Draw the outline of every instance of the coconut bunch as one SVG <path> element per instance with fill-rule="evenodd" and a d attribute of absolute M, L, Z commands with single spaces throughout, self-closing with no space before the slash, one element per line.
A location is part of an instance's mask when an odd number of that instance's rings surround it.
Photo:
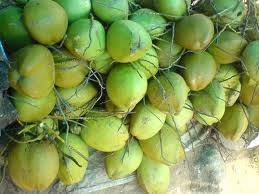
<path fill-rule="evenodd" d="M 89 156 L 88 147 L 105 153 L 105 163 L 107 176 L 112 179 L 119 179 L 136 172 L 141 187 L 148 193 L 166 193 L 170 182 L 170 169 L 185 157 L 184 148 L 180 137 L 189 130 L 194 121 L 206 127 L 209 126 L 229 140 L 238 141 L 249 127 L 259 127 L 259 72 L 258 7 L 255 1 L 223 0 L 204 1 L 178 0 L 46 0 L 20 0 L 0 10 L 0 39 L 3 43 L 7 58 L 5 64 L 10 66 L 8 75 L 10 86 L 7 94 L 18 112 L 18 122 L 9 127 L 16 126 L 14 135 L 7 135 L 14 141 L 8 148 L 8 172 L 15 185 L 27 191 L 36 191 L 48 189 L 56 178 L 66 185 L 76 184 L 82 180 L 87 169 Z"/>

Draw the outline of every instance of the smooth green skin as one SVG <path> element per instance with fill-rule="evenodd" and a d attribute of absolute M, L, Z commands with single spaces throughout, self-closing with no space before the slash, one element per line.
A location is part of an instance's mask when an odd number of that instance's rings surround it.
<path fill-rule="evenodd" d="M 147 81 L 146 77 L 142 71 L 139 71 L 134 68 L 131 64 L 118 64 L 117 66 L 113 67 L 108 76 L 106 82 L 106 88 L 109 99 L 111 100 L 114 105 L 123 110 L 127 110 L 135 106 L 145 95 L 147 88 Z"/>
<path fill-rule="evenodd" d="M 240 35 L 234 32 L 230 31 L 224 31 L 219 35 L 217 39 L 215 39 L 208 49 L 208 52 L 214 57 L 215 61 L 219 64 L 227 64 L 235 62 L 240 60 L 239 58 L 243 50 L 246 46 L 247 45 L 247 41 Z"/>
<path fill-rule="evenodd" d="M 220 26 L 224 26 L 228 24 L 235 28 L 239 26 L 243 21 L 246 14 L 247 10 L 243 1 L 235 0 L 213 0 L 213 4 L 208 1 L 202 1 L 200 4 L 202 12 L 203 12 L 207 15 L 212 16 L 220 13 L 220 17 L 218 17 L 218 21 L 216 18 L 215 20 Z"/>
<path fill-rule="evenodd" d="M 174 41 L 172 45 L 172 32 L 164 34 L 161 38 L 163 40 L 158 40 L 156 44 L 156 45 L 159 49 L 157 50 L 159 62 L 159 66 L 163 68 L 166 68 L 171 66 L 176 62 L 179 57 L 179 55 L 183 49 L 183 48 Z"/>
<path fill-rule="evenodd" d="M 86 83 L 83 83 L 78 86 L 71 88 L 57 88 L 58 94 L 59 92 L 60 97 L 73 107 L 75 108 L 82 107 L 88 103 L 86 102 L 88 102 L 96 96 L 97 92 L 97 90 L 95 86 L 90 82 Z"/>
<path fill-rule="evenodd" d="M 128 0 L 106 0 L 102 1 L 98 0 L 92 0 L 92 4 L 93 10 L 97 17 L 98 17 L 103 21 L 106 23 L 112 23 L 116 21 L 121 20 L 128 19 L 129 9 Z"/>
<path fill-rule="evenodd" d="M 73 54 L 78 57 L 89 61 L 94 60 L 94 58 L 104 53 L 105 49 L 105 32 L 104 28 L 100 22 L 96 20 L 86 19 L 81 19 L 72 23 L 68 28 L 67 34 L 67 38 L 64 43 L 66 48 Z"/>
<path fill-rule="evenodd" d="M 226 100 L 227 103 L 226 106 L 231 106 L 235 103 L 239 96 L 241 88 L 241 84 L 239 80 L 240 79 L 240 75 L 236 68 L 232 65 L 226 64 L 222 64 L 224 65 L 220 65 L 220 68 L 215 78 L 219 81 L 223 88 L 225 92 Z"/>
<path fill-rule="evenodd" d="M 220 120 L 223 116 L 225 111 L 225 93 L 223 88 L 217 80 L 214 80 L 203 90 L 196 92 L 194 92 L 190 99 L 193 105 L 194 111 L 196 111 L 196 114 L 194 114 L 194 118 L 200 123 L 204 125 L 211 125 L 220 121 Z"/>
<path fill-rule="evenodd" d="M 148 80 L 150 78 L 152 77 L 157 74 L 157 73 L 159 69 L 159 65 L 158 56 L 156 51 L 152 46 L 143 57 L 136 61 L 131 64 L 138 70 L 142 70 Z"/>
<path fill-rule="evenodd" d="M 159 109 L 159 110 L 168 114 L 172 114 L 177 113 L 181 111 L 187 99 L 190 90 L 187 85 L 183 78 L 178 74 L 173 72 L 167 72 L 159 76 L 157 76 L 158 81 L 154 79 L 152 79 L 149 83 L 147 92 L 148 98 L 152 105 Z"/>
<path fill-rule="evenodd" d="M 9 80 L 11 87 L 24 94 L 33 98 L 41 98 L 47 96 L 54 87 L 55 77 L 55 72 L 54 61 L 51 52 L 45 47 L 41 45 L 35 44 L 34 45 L 30 45 L 23 48 L 14 53 L 12 61 L 14 62 L 12 67 L 9 71 Z"/>
<path fill-rule="evenodd" d="M 156 10 L 163 15 L 168 19 L 175 21 L 175 20 L 181 18 L 178 16 L 182 16 L 187 14 L 187 10 L 188 6 L 185 1 L 186 0 L 153 0 L 153 4 Z"/>
<path fill-rule="evenodd" d="M 142 149 L 146 156 L 155 161 L 168 165 L 175 165 L 184 155 L 184 151 L 180 141 L 180 137 L 175 129 L 166 124 L 162 127 L 162 128 L 159 133 L 158 133 L 154 136 L 153 137 L 146 140 L 141 140 L 139 141 Z"/>
<path fill-rule="evenodd" d="M 190 53 L 184 56 L 181 61 L 181 65 L 185 67 L 184 71 L 183 76 L 187 84 L 191 90 L 195 91 L 199 91 L 207 87 L 211 82 L 214 78 L 217 72 L 217 68 L 218 66 L 215 61 L 213 57 L 208 53 L 204 51 L 205 52 L 197 53 Z"/>
<path fill-rule="evenodd" d="M 246 109 L 243 105 L 239 104 L 236 104 L 231 107 L 227 107 L 224 115 L 221 120 L 222 121 L 218 123 L 218 128 L 219 130 L 225 138 L 234 141 L 238 141 L 246 130 L 248 126 L 248 120 L 247 116 L 248 114 Z"/>
<path fill-rule="evenodd" d="M 206 48 L 212 40 L 213 39 L 214 31 L 214 26 L 212 21 L 207 16 L 200 14 L 195 14 L 190 16 L 186 16 L 182 19 L 176 23 L 175 30 L 175 41 L 181 46 L 194 52 L 199 51 L 200 51 Z"/>
<path fill-rule="evenodd" d="M 61 41 L 63 38 L 66 32 L 68 24 L 68 20 L 67 15 L 64 9 L 57 3 L 51 0 L 31 0 L 24 6 L 24 23 L 33 39 L 42 44 L 47 45 L 52 45 Z"/>
<path fill-rule="evenodd" d="M 150 36 L 146 30 L 139 24 L 135 22 L 128 20 L 120 20 L 113 23 L 108 30 L 107 35 L 107 50 L 110 55 L 115 61 L 123 63 L 132 62 L 137 60 L 144 56 L 148 50 L 152 47 L 152 41 Z"/>
<path fill-rule="evenodd" d="M 24 144 L 20 144 L 16 143 L 10 148 L 8 156 L 8 168 L 9 174 L 13 182 L 19 187 L 24 190 L 29 191 L 41 191 L 46 189 L 52 184 L 56 177 L 58 172 L 59 166 L 59 158 L 57 150 L 54 145 L 47 141 L 37 142 Z"/>
<path fill-rule="evenodd" d="M 259 105 L 259 86 L 255 81 L 251 79 L 246 75 L 244 76 L 242 76 L 241 82 L 242 88 L 241 86 L 240 101 L 246 105 Z"/>
<path fill-rule="evenodd" d="M 259 118 L 258 120 L 259 116 L 259 106 L 248 106 L 247 109 L 249 116 L 249 122 L 255 126 L 255 127 L 259 127 Z"/>
<path fill-rule="evenodd" d="M 82 61 L 74 60 L 70 60 L 72 61 L 68 61 L 59 63 L 55 63 L 55 80 L 56 78 L 55 84 L 56 86 L 64 88 L 69 88 L 78 86 L 85 78 L 86 75 L 88 74 L 89 70 L 86 63 Z"/>
<path fill-rule="evenodd" d="M 89 14 L 91 9 L 91 1 L 89 0 L 55 0 L 58 4 L 62 6 L 66 12 L 66 13 L 68 17 L 68 22 L 71 23 L 82 18 L 88 17 Z"/>
<path fill-rule="evenodd" d="M 85 116 L 88 118 L 84 123 L 85 127 L 82 127 L 81 135 L 82 139 L 86 142 L 86 144 L 97 150 L 104 152 L 111 152 L 116 151 L 122 149 L 125 145 L 129 137 L 128 129 L 127 128 L 122 122 L 122 120 L 114 116 L 111 116 L 111 114 L 103 112 L 101 109 L 100 111 L 96 111 L 88 114 Z"/>
<path fill-rule="evenodd" d="M 250 42 L 243 52 L 242 55 L 242 59 L 244 63 L 246 69 L 248 73 L 250 78 L 257 82 L 259 85 L 259 40 L 251 42 Z"/>
<path fill-rule="evenodd" d="M 138 169 L 137 171 L 137 175 L 138 181 L 140 185 L 147 193 L 158 194 L 162 194 L 166 193 L 170 183 L 170 169 L 168 166 L 152 160 L 147 157 L 144 154 L 141 164 Z"/>
<path fill-rule="evenodd" d="M 39 121 L 43 119 L 45 117 L 52 111 L 54 107 L 56 102 L 56 98 L 54 92 L 52 91 L 48 94 L 50 95 L 41 98 L 37 98 L 37 99 L 26 96 L 16 91 L 14 91 L 12 95 L 14 98 L 12 101 L 18 113 L 18 119 L 23 122 L 30 122 Z"/>
<path fill-rule="evenodd" d="M 59 141 L 58 142 L 58 146 L 60 153 L 60 159 L 58 176 L 62 183 L 66 184 L 67 185 L 79 183 L 83 178 L 85 174 L 88 165 L 88 161 L 85 160 L 82 156 L 82 155 L 86 158 L 88 158 L 89 154 L 88 153 L 88 147 L 85 143 L 80 137 L 80 136 L 69 133 L 68 134 L 64 133 L 59 136 L 65 141 L 67 140 L 67 145 Z M 77 161 L 77 163 L 81 166 L 79 166 L 73 161 L 65 156 L 64 157 L 64 153 L 69 156 L 70 156 Z M 71 145 L 72 149 L 68 147 Z"/>
<path fill-rule="evenodd" d="M 149 103 L 145 104 L 143 103 L 139 103 L 135 108 L 133 111 L 135 113 L 131 115 L 130 128 L 130 133 L 138 139 L 141 140 L 149 139 L 159 132 L 159 131 L 163 126 L 165 122 L 166 116 L 166 114 L 165 114 L 153 106 Z"/>
<path fill-rule="evenodd" d="M 54 52 L 53 53 L 54 60 L 55 64 L 55 85 L 59 87 L 65 88 L 69 88 L 78 86 L 85 78 L 85 77 L 89 72 L 89 70 L 87 62 L 78 59 L 72 55 L 66 50 L 65 49 L 61 49 L 62 53 Z"/>
<path fill-rule="evenodd" d="M 30 36 L 22 22 L 22 17 L 23 11 L 21 8 L 14 6 L 9 6 L 0 10 L 0 38 L 3 42 L 5 47 L 9 51 L 14 51 L 32 43 Z"/>
<path fill-rule="evenodd" d="M 143 156 L 143 152 L 137 140 L 133 139 L 129 141 L 129 143 L 125 147 L 109 155 L 105 158 L 106 173 L 110 179 L 117 179 L 122 178 L 132 173 L 137 170 L 137 169 L 141 163 Z"/>
<path fill-rule="evenodd" d="M 188 98 L 184 106 L 180 112 L 178 114 L 174 115 L 167 115 L 166 119 L 166 123 L 178 130 L 181 133 L 179 134 L 183 134 L 185 132 L 185 128 L 186 124 L 190 122 L 194 115 L 194 111 L 192 110 L 193 108 L 192 104 Z"/>
<path fill-rule="evenodd" d="M 165 31 L 167 22 L 165 18 L 164 18 L 156 12 L 150 9 L 144 8 L 143 9 L 139 9 L 133 13 L 129 20 L 131 20 L 138 23 L 143 26 L 152 38 L 158 37 L 159 36 Z"/>
<path fill-rule="evenodd" d="M 93 68 L 100 73 L 105 74 L 107 74 L 110 70 L 112 67 L 114 63 L 113 59 L 112 59 L 107 51 L 104 52 L 104 53 L 98 56 L 94 59 L 92 65 L 91 63 L 92 68 Z"/>

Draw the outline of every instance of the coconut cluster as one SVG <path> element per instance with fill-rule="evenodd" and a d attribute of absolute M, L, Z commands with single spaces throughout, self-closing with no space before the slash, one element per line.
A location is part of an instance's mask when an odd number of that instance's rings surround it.
<path fill-rule="evenodd" d="M 170 167 L 176 164 L 184 158 L 184 148 L 180 137 L 190 129 L 190 123 L 197 122 L 204 126 L 209 126 L 229 140 L 238 141 L 249 127 L 259 127 L 259 59 L 258 4 L 254 1 L 245 2 L 237 0 L 192 1 L 188 0 L 35 0 L 19 1 L 0 10 L 0 39 L 3 43 L 8 59 L 4 62 L 10 66 L 8 76 L 10 85 L 9 96 L 18 113 L 18 129 L 16 133 L 18 141 L 9 147 L 8 166 L 10 177 L 17 186 L 28 191 L 46 190 L 57 177 L 66 185 L 79 183 L 83 178 L 88 166 L 88 147 L 106 153 L 105 162 L 107 176 L 112 179 L 122 178 L 136 171 L 140 186 L 148 193 L 166 193 L 170 182 Z"/>

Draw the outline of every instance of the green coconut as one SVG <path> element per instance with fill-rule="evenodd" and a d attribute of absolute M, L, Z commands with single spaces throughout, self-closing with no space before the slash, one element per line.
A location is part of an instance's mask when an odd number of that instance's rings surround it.
<path fill-rule="evenodd" d="M 204 52 L 199 53 L 195 54 L 196 53 L 190 53 L 184 56 L 181 61 L 181 65 L 185 67 L 184 70 L 183 76 L 187 84 L 190 88 L 191 90 L 196 91 L 202 90 L 208 86 L 214 78 L 217 72 L 217 68 L 218 66 L 215 61 L 213 57 L 208 53 L 204 51 Z"/>
<path fill-rule="evenodd" d="M 57 88 L 58 93 L 58 97 L 60 97 L 60 104 L 64 106 L 65 107 L 65 111 L 68 115 L 69 116 L 73 117 L 74 116 L 81 116 L 87 111 L 91 108 L 93 99 L 97 94 L 97 90 L 95 86 L 90 82 L 86 83 L 83 82 L 83 83 L 75 87 L 71 88 Z"/>
<path fill-rule="evenodd" d="M 250 79 L 247 75 L 243 75 L 245 76 L 242 76 L 241 83 L 242 87 L 241 88 L 240 98 L 241 102 L 245 104 L 246 105 L 259 105 L 259 84 L 257 84 L 254 80 Z"/>
<path fill-rule="evenodd" d="M 56 148 L 53 144 L 48 141 L 40 141 L 42 142 L 26 143 L 22 144 L 16 143 L 10 147 L 8 157 L 8 171 L 11 178 L 14 183 L 20 188 L 30 192 L 35 191 L 41 191 L 46 189 L 52 184 L 56 177 L 58 173 L 59 165 L 59 158 L 58 153 Z"/>
<path fill-rule="evenodd" d="M 181 18 L 179 17 L 187 14 L 187 12 L 188 6 L 187 1 L 183 0 L 153 0 L 153 5 L 157 11 L 167 18 L 174 21 L 175 20 Z"/>
<path fill-rule="evenodd" d="M 141 140 L 148 139 L 155 135 L 161 129 L 165 122 L 166 116 L 166 114 L 165 114 L 153 106 L 149 103 L 145 104 L 143 103 L 139 103 L 135 108 L 133 111 L 134 112 L 131 116 L 130 127 L 130 133 L 138 139 Z"/>
<path fill-rule="evenodd" d="M 176 23 L 175 30 L 175 41 L 181 46 L 194 52 L 203 50 L 207 47 L 213 38 L 214 32 L 214 26 L 212 21 L 207 16 L 200 14 L 195 14 L 190 16 L 186 16 L 182 19 Z"/>
<path fill-rule="evenodd" d="M 145 75 L 142 71 L 139 71 L 136 69 L 130 64 L 119 64 L 114 67 L 113 67 L 108 76 L 106 82 L 106 88 L 108 96 L 112 103 L 118 107 L 123 110 L 129 110 L 137 104 L 145 95 L 147 88 L 147 79 Z"/>
<path fill-rule="evenodd" d="M 231 11 L 229 11 L 225 13 L 221 16 L 220 17 L 219 22 L 221 26 L 230 24 L 232 27 L 236 28 L 242 25 L 244 21 L 248 11 L 246 5 L 244 1 L 235 0 L 235 5 L 233 6 L 232 7 Z"/>
<path fill-rule="evenodd" d="M 163 163 L 167 165 L 175 165 L 184 155 L 184 151 L 180 141 L 180 138 L 176 130 L 176 129 L 173 128 L 166 124 L 164 124 L 164 125 L 160 131 L 154 136 L 146 140 L 140 140 L 140 144 L 142 149 L 146 156 L 153 160 Z"/>
<path fill-rule="evenodd" d="M 239 80 L 236 85 L 231 89 L 230 89 L 225 93 L 226 99 L 226 106 L 233 106 L 239 97 L 240 96 L 241 88 L 241 84 Z"/>
<path fill-rule="evenodd" d="M 218 80 L 223 87 L 225 91 L 229 89 L 227 88 L 232 88 L 234 86 L 238 83 L 240 78 L 240 74 L 234 66 L 230 64 L 222 64 L 224 65 L 220 65 L 219 71 L 217 73 L 215 78 Z"/>
<path fill-rule="evenodd" d="M 211 125 L 220 121 L 224 114 L 225 110 L 225 93 L 223 88 L 217 80 L 214 80 L 204 89 L 200 91 L 196 92 L 194 92 L 190 99 L 193 105 L 194 111 L 194 118 L 200 123 L 204 125 Z"/>
<path fill-rule="evenodd" d="M 90 113 L 87 114 L 86 117 L 87 118 L 84 123 L 84 127 L 82 127 L 81 135 L 82 139 L 86 142 L 86 144 L 97 150 L 104 152 L 111 152 L 116 151 L 122 149 L 125 145 L 129 137 L 128 129 L 127 128 L 122 122 L 123 121 L 115 116 L 114 116 L 109 113 L 102 111 L 104 110 L 98 110 L 96 109 Z"/>
<path fill-rule="evenodd" d="M 89 0 L 55 0 L 57 3 L 63 7 L 67 14 L 69 23 L 71 23 L 82 18 L 88 17 L 89 14 L 91 9 L 91 1 Z"/>
<path fill-rule="evenodd" d="M 151 47 L 143 57 L 138 60 L 133 62 L 132 64 L 135 68 L 135 69 L 143 71 L 147 79 L 150 79 L 148 78 L 152 77 L 157 74 L 159 68 L 159 64 L 158 57 L 157 53 L 153 47 Z"/>
<path fill-rule="evenodd" d="M 119 118 L 123 118 L 129 114 L 127 113 L 129 113 L 135 108 L 133 107 L 129 108 L 131 109 L 126 109 L 120 108 L 113 104 L 111 100 L 107 97 L 109 96 L 106 96 L 105 108 L 108 112 L 113 114 L 114 115 Z"/>
<path fill-rule="evenodd" d="M 23 23 L 21 18 L 22 18 L 23 11 L 21 8 L 14 6 L 9 6 L 0 10 L 0 38 L 4 43 L 5 49 L 6 47 L 8 51 L 13 51 L 23 47 L 32 43 L 32 41 Z"/>
<path fill-rule="evenodd" d="M 175 62 L 177 62 L 182 52 L 183 48 L 175 42 L 172 38 L 173 37 L 172 32 L 170 32 L 165 34 L 156 42 L 158 56 L 159 62 L 159 66 L 163 68 L 171 67 Z"/>
<path fill-rule="evenodd" d="M 125 117 L 127 113 L 128 110 L 123 110 L 119 108 L 111 102 L 112 101 L 108 99 L 108 97 L 106 98 L 107 100 L 105 104 L 105 109 L 110 113 L 114 114 L 116 117 L 121 118 Z"/>
<path fill-rule="evenodd" d="M 28 96 L 26 96 L 16 91 L 12 91 L 12 97 L 13 95 L 12 101 L 18 113 L 18 119 L 23 122 L 28 122 L 39 121 L 43 119 L 45 117 L 52 111 L 54 107 L 56 102 L 56 98 L 54 93 L 52 90 L 47 96 L 40 98 L 32 98 Z"/>
<path fill-rule="evenodd" d="M 212 2 L 208 1 L 201 1 L 199 6 L 200 6 L 201 11 L 210 16 L 214 16 L 218 13 L 218 17 L 215 17 L 215 22 L 222 27 L 226 25 L 230 25 L 230 26 L 235 28 L 239 26 L 243 21 L 246 15 L 247 9 L 244 2 L 243 1 L 235 0 L 213 0 Z"/>
<path fill-rule="evenodd" d="M 147 8 L 142 8 L 144 9 L 139 9 L 133 13 L 132 14 L 130 18 L 130 20 L 131 20 L 138 23 L 143 26 L 153 39 L 154 38 L 160 36 L 165 31 L 167 23 L 166 19 L 164 18 L 156 12 L 152 10 Z"/>
<path fill-rule="evenodd" d="M 125 63 L 135 61 L 139 59 L 145 55 L 148 50 L 152 47 L 152 41 L 150 36 L 146 30 L 145 31 L 144 27 L 137 23 L 129 20 L 120 20 L 113 23 L 108 30 L 107 35 L 107 48 L 108 52 L 113 59 L 118 62 Z"/>
<path fill-rule="evenodd" d="M 222 64 L 224 65 L 221 65 L 219 70 L 217 74 L 216 75 L 216 79 L 219 81 L 223 88 L 225 92 L 226 100 L 226 106 L 231 106 L 235 103 L 239 96 L 241 89 L 241 84 L 239 80 L 240 78 L 240 74 L 237 70 L 233 65 L 226 64 Z"/>
<path fill-rule="evenodd" d="M 166 113 L 171 114 L 177 113 L 181 111 L 187 99 L 190 90 L 182 77 L 178 74 L 174 72 L 167 72 L 157 77 L 158 80 L 154 79 L 152 79 L 149 83 L 147 91 L 148 98 L 152 105 L 159 109 L 161 111 Z"/>
<path fill-rule="evenodd" d="M 259 53 L 258 55 L 259 49 L 259 40 L 251 42 L 250 42 L 245 49 L 242 54 L 242 59 L 244 63 L 245 67 L 245 69 L 248 73 L 250 78 L 257 82 L 259 85 Z"/>
<path fill-rule="evenodd" d="M 128 18 L 129 10 L 128 0 L 105 0 L 106 1 L 98 0 L 92 0 L 92 4 L 93 10 L 97 17 L 98 17 L 102 20 L 107 23 L 112 23 L 119 20 L 123 20 Z"/>
<path fill-rule="evenodd" d="M 258 120 L 259 116 L 259 106 L 248 106 L 247 109 L 249 117 L 249 122 L 256 127 L 259 127 L 259 118 Z"/>
<path fill-rule="evenodd" d="M 63 38 L 66 32 L 68 24 L 68 20 L 67 15 L 65 11 L 59 4 L 54 1 L 50 0 L 30 0 L 25 6 L 23 15 L 24 19 L 24 23 L 28 30 L 31 36 L 37 41 L 42 44 L 48 45 L 52 45 L 61 41 Z"/>
<path fill-rule="evenodd" d="M 119 150 L 107 155 L 105 159 L 106 172 L 109 178 L 113 179 L 117 179 L 122 178 L 134 172 L 139 166 L 142 160 L 143 154 L 143 152 L 137 140 L 131 139 L 125 147 Z"/>
<path fill-rule="evenodd" d="M 105 74 L 107 74 L 110 70 L 112 67 L 114 63 L 113 59 L 112 59 L 107 51 L 104 52 L 104 53 L 96 57 L 91 64 L 92 68 L 93 68 L 100 73 Z"/>
<path fill-rule="evenodd" d="M 55 65 L 55 85 L 59 87 L 65 88 L 69 88 L 78 86 L 85 78 L 85 77 L 89 72 L 89 70 L 87 62 L 78 59 L 71 54 L 66 50 L 61 48 L 60 52 L 53 52 L 53 54 Z"/>
<path fill-rule="evenodd" d="M 84 141 L 78 136 L 70 133 L 66 134 L 67 133 L 64 133 L 59 136 L 66 142 L 65 144 L 59 141 L 58 143 L 58 147 L 60 152 L 60 156 L 59 169 L 58 176 L 62 183 L 66 184 L 67 185 L 79 183 L 83 178 L 85 174 L 88 164 L 88 163 L 87 159 L 89 155 L 88 152 L 88 148 Z M 72 156 L 73 160 L 71 158 Z"/>
<path fill-rule="evenodd" d="M 137 171 L 137 178 L 140 185 L 147 193 L 157 194 L 161 194 L 165 193 L 168 189 L 170 182 L 170 169 L 167 165 L 154 161 L 150 159 L 144 155 L 141 163 Z"/>
<path fill-rule="evenodd" d="M 224 115 L 221 120 L 222 121 L 218 123 L 218 128 L 222 135 L 227 139 L 234 141 L 238 141 L 246 130 L 248 126 L 248 114 L 246 109 L 243 105 L 239 104 L 236 104 L 231 107 L 227 107 Z"/>
<path fill-rule="evenodd" d="M 183 108 L 178 114 L 167 115 L 166 119 L 166 123 L 178 130 L 180 135 L 182 135 L 186 130 L 186 125 L 190 122 L 194 115 L 193 108 L 192 104 L 188 98 L 187 100 L 184 107 Z"/>
<path fill-rule="evenodd" d="M 64 43 L 66 47 L 70 52 L 76 56 L 85 60 L 92 60 L 96 57 L 104 53 L 105 49 L 105 32 L 104 28 L 100 22 L 96 20 L 88 19 L 79 19 L 71 24 L 68 29 L 67 33 L 67 37 Z"/>
<path fill-rule="evenodd" d="M 54 87 L 55 77 L 55 72 L 54 61 L 51 53 L 46 47 L 39 45 L 30 45 L 23 48 L 14 53 L 13 57 L 13 61 L 11 69 L 9 71 L 9 80 L 11 87 L 24 94 L 33 98 L 41 98 L 47 96 Z"/>
<path fill-rule="evenodd" d="M 215 61 L 219 64 L 227 64 L 232 63 L 238 61 L 244 48 L 246 47 L 247 43 L 247 41 L 240 35 L 234 32 L 226 30 L 219 35 L 216 35 L 217 38 L 213 42 L 208 49 L 208 52 L 214 57 Z"/>

